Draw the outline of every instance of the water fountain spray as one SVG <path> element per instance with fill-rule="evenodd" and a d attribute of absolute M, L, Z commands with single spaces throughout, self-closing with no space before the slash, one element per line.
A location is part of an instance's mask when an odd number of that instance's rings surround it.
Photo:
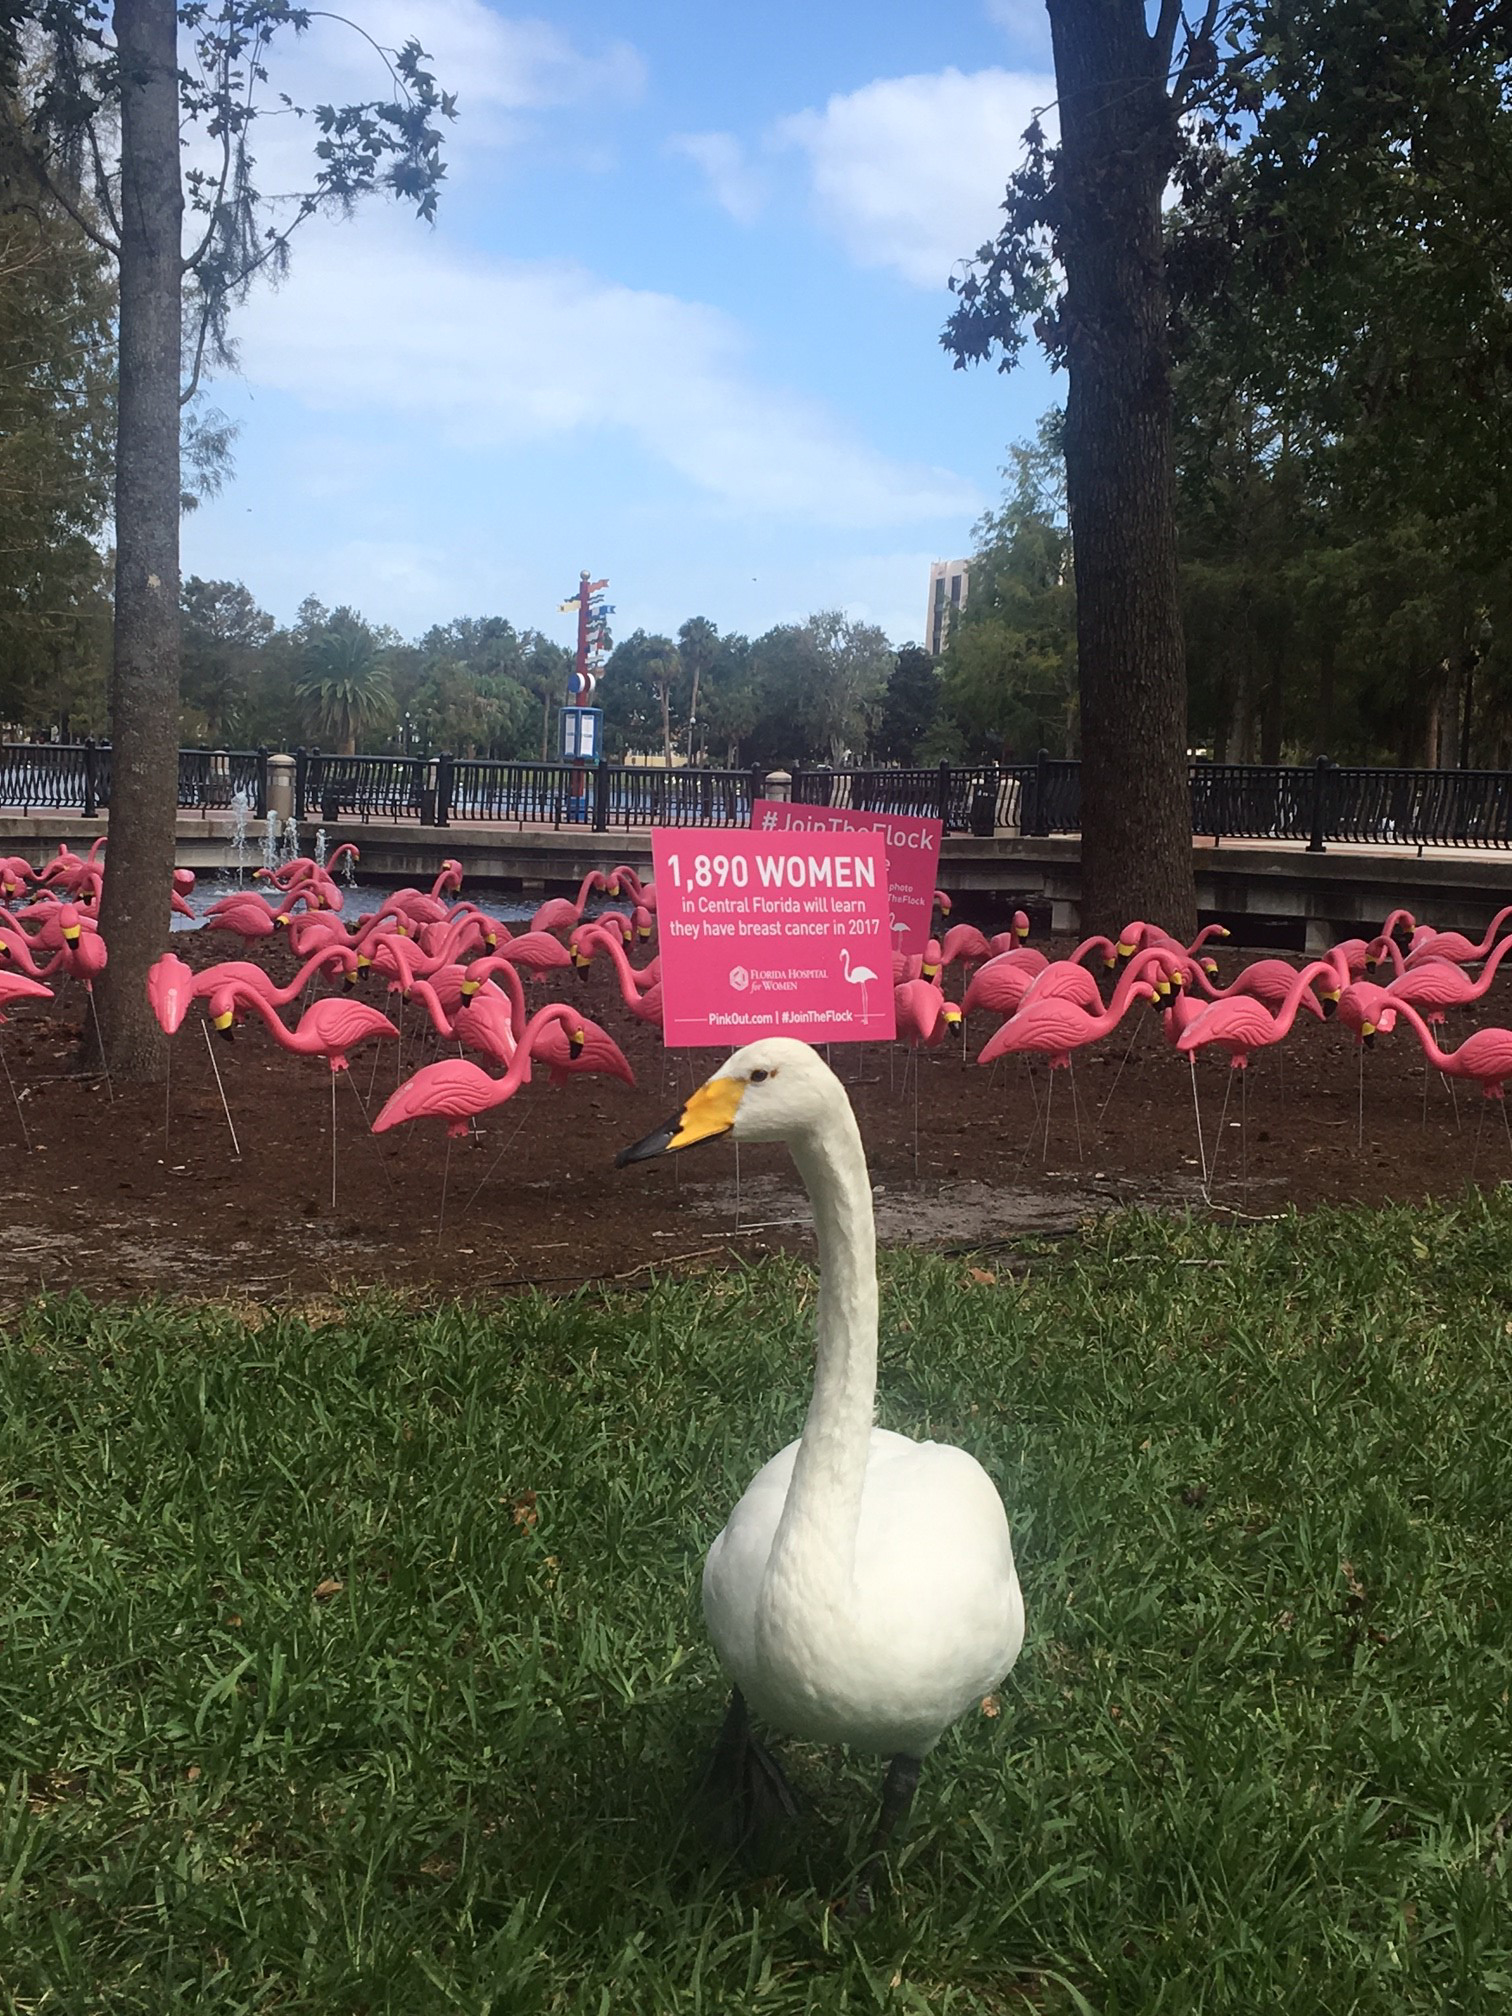
<path fill-rule="evenodd" d="M 247 851 L 247 835 L 250 806 L 248 796 L 244 788 L 238 787 L 231 798 L 232 824 L 232 851 L 236 865 L 237 883 L 239 887 L 244 885 Z"/>

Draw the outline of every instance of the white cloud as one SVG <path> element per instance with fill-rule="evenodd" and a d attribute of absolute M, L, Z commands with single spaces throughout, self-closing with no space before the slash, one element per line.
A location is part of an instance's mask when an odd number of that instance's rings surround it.
<path fill-rule="evenodd" d="M 950 68 L 936 74 L 879 80 L 780 122 L 776 137 L 807 154 L 817 214 L 859 265 L 890 268 L 915 285 L 943 290 L 952 266 L 997 234 L 1005 184 L 1022 156 L 1021 137 L 1035 112 L 1055 97 L 1051 78 L 990 69 L 968 75 Z"/>
<path fill-rule="evenodd" d="M 645 89 L 646 64 L 633 45 L 616 39 L 599 48 L 581 48 L 556 26 L 540 18 L 503 16 L 479 0 L 351 0 L 341 17 L 317 14 L 302 36 L 287 31 L 276 40 L 268 60 L 269 82 L 258 95 L 267 115 L 259 118 L 252 135 L 259 187 L 271 195 L 288 195 L 308 186 L 317 136 L 309 120 L 295 118 L 278 105 L 279 93 L 307 109 L 319 103 L 344 104 L 386 98 L 393 88 L 383 53 L 414 39 L 426 53 L 438 87 L 458 99 L 458 119 L 444 128 L 443 151 L 452 180 L 464 177 L 473 158 L 527 137 L 544 114 L 587 104 L 598 108 L 635 102 Z M 214 145 L 201 135 L 191 158 L 214 161 Z"/>
<path fill-rule="evenodd" d="M 717 132 L 675 135 L 667 143 L 669 151 L 692 160 L 703 172 L 714 200 L 739 223 L 752 224 L 763 208 L 766 194 L 763 178 L 752 167 L 740 142 L 732 134 Z"/>
<path fill-rule="evenodd" d="M 739 324 L 709 306 L 609 282 L 570 262 L 465 261 L 401 222 L 367 217 L 359 234 L 328 225 L 304 248 L 283 288 L 255 295 L 238 320 L 243 371 L 248 381 L 293 394 L 310 410 L 420 420 L 467 452 L 563 437 L 630 437 L 643 455 L 733 511 L 833 525 L 882 527 L 971 514 L 981 506 L 974 488 L 947 470 L 902 465 L 854 438 L 815 400 L 761 383 L 750 366 Z"/>
<path fill-rule="evenodd" d="M 1006 32 L 1017 46 L 1048 52 L 1050 46 L 1050 33 L 1048 15 L 1043 0 L 984 0 L 984 12 L 989 21 Z"/>

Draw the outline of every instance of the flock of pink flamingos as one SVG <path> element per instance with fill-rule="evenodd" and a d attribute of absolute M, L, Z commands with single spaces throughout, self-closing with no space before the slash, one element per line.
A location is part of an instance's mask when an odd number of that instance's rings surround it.
<path fill-rule="evenodd" d="M 324 1057 L 335 1075 L 361 1046 L 402 1038 L 390 1016 L 343 991 L 311 1000 L 291 1027 L 280 1012 L 323 979 L 350 989 L 369 973 L 423 1013 L 436 1037 L 473 1053 L 422 1064 L 385 1100 L 369 1124 L 375 1134 L 430 1115 L 445 1119 L 449 1136 L 465 1136 L 477 1115 L 510 1099 L 542 1064 L 555 1084 L 579 1073 L 604 1073 L 634 1084 L 631 1066 L 611 1034 L 560 999 L 530 1010 L 526 987 L 603 956 L 612 962 L 623 1006 L 635 1020 L 660 1028 L 661 1004 L 654 887 L 625 864 L 585 876 L 575 900 L 551 899 L 518 931 L 458 894 L 463 870 L 448 859 L 430 889 L 397 888 L 374 911 L 348 922 L 335 867 L 357 848 L 344 845 L 324 865 L 303 857 L 259 874 L 264 887 L 228 893 L 204 912 L 204 929 L 240 938 L 245 951 L 287 943 L 300 967 L 284 987 L 250 956 L 195 970 L 170 951 L 150 969 L 148 995 L 163 1030 L 177 1032 L 196 1001 L 220 1032 L 253 1015 L 285 1050 Z M 1229 934 L 1210 924 L 1187 946 L 1150 922 L 1130 923 L 1116 940 L 1092 936 L 1059 961 L 1026 944 L 1028 919 L 1016 911 L 1011 931 L 989 938 L 967 923 L 946 927 L 950 899 L 937 891 L 942 927 L 922 956 L 893 960 L 898 1039 L 912 1050 L 940 1045 L 949 1033 L 996 1022 L 975 1061 L 1021 1055 L 1059 1069 L 1112 1032 L 1136 1002 L 1155 1005 L 1171 1048 L 1190 1060 L 1210 1049 L 1241 1070 L 1256 1052 L 1282 1042 L 1300 1014 L 1336 1018 L 1364 1046 L 1403 1022 L 1420 1042 L 1427 1064 L 1500 1100 L 1512 1069 L 1512 1029 L 1483 1026 L 1446 1051 L 1434 1034 L 1447 1012 L 1485 996 L 1512 942 L 1496 935 L 1512 915 L 1502 908 L 1478 942 L 1393 909 L 1373 938 L 1349 938 L 1300 967 L 1280 958 L 1255 959 L 1221 987 L 1209 945 Z M 65 847 L 39 869 L 17 856 L 0 862 L 0 1003 L 52 996 L 49 979 L 76 980 L 87 992 L 108 958 L 96 916 L 103 873 L 98 840 L 84 859 Z M 193 875 L 176 870 L 171 904 L 186 915 Z M 585 915 L 594 894 L 629 905 Z M 1097 970 L 1117 975 L 1105 1001 Z"/>

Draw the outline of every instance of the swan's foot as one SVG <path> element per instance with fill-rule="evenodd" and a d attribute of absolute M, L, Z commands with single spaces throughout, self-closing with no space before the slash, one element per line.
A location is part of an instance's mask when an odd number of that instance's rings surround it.
<path fill-rule="evenodd" d="M 779 1761 L 754 1735 L 744 1697 L 736 1687 L 699 1789 L 700 1800 L 709 1808 L 714 1827 L 726 1852 L 741 1853 L 781 1819 L 797 1817 L 798 1804 Z"/>
<path fill-rule="evenodd" d="M 886 1853 L 896 1829 L 908 1816 L 916 1793 L 921 1769 L 921 1759 L 900 1755 L 891 1759 L 884 1781 L 879 1817 L 866 1860 L 862 1865 L 850 1895 L 836 1906 L 838 1916 L 848 1922 L 856 1922 L 870 1915 L 878 1892 L 885 1892 L 888 1887 Z"/>

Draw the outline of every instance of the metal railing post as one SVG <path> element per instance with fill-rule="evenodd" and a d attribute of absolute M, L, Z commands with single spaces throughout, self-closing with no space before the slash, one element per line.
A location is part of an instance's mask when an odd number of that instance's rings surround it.
<path fill-rule="evenodd" d="M 97 791 L 96 746 L 94 737 L 86 737 L 83 746 L 83 800 L 82 817 L 93 820 L 97 815 Z"/>
<path fill-rule="evenodd" d="M 306 819 L 306 788 L 308 776 L 309 755 L 302 745 L 294 750 L 295 767 L 294 818 L 301 827 Z"/>
<path fill-rule="evenodd" d="M 608 758 L 601 755 L 594 766 L 593 831 L 602 833 L 608 831 L 610 820 L 610 772 Z"/>
<path fill-rule="evenodd" d="M 437 786 L 435 826 L 442 828 L 449 826 L 454 786 L 454 756 L 449 752 L 442 752 L 437 759 Z"/>
<path fill-rule="evenodd" d="M 1042 747 L 1037 752 L 1034 774 L 1032 816 L 1025 824 L 1025 831 L 1035 838 L 1049 834 L 1048 809 L 1048 771 L 1049 757 L 1048 750 Z"/>
<path fill-rule="evenodd" d="M 1311 834 L 1307 849 L 1308 853 L 1320 853 L 1326 851 L 1325 836 L 1327 817 L 1327 779 L 1331 765 L 1326 755 L 1319 755 L 1315 761 L 1313 782 Z"/>
<path fill-rule="evenodd" d="M 938 767 L 937 813 L 942 825 L 942 831 L 948 832 L 950 823 L 951 777 L 951 767 L 948 761 L 942 760 Z"/>
<path fill-rule="evenodd" d="M 256 751 L 256 769 L 255 802 L 252 815 L 261 821 L 267 818 L 268 777 L 268 764 L 269 752 L 265 745 L 259 745 Z"/>

